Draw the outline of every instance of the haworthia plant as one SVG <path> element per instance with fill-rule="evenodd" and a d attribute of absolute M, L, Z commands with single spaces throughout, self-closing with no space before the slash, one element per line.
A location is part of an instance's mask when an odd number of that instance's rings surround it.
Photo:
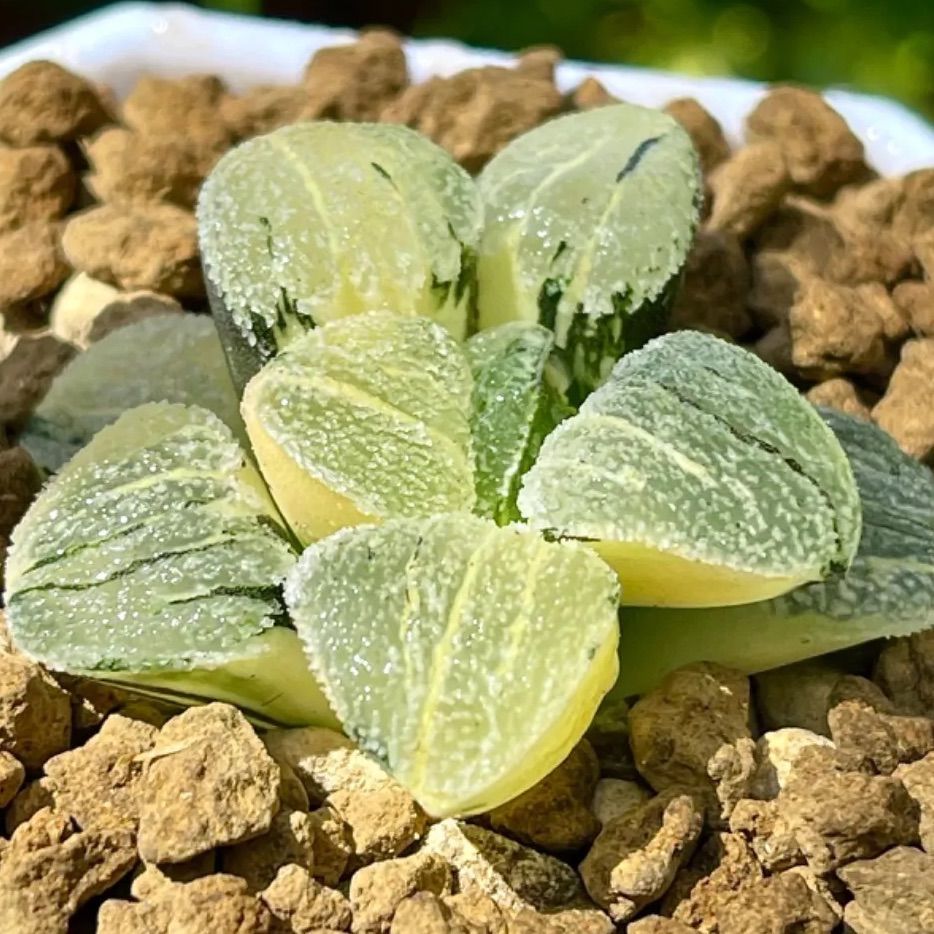
<path fill-rule="evenodd" d="M 309 548 L 289 576 L 285 598 L 317 675 L 349 735 L 403 783 L 431 815 L 469 814 L 487 810 L 526 790 L 559 764 L 579 739 L 616 676 L 617 584 L 611 571 L 593 553 L 576 544 L 549 543 L 539 536 L 461 513 L 422 520 L 393 520 L 381 526 L 345 530 Z"/>
<path fill-rule="evenodd" d="M 473 377 L 471 424 L 475 461 L 477 500 L 475 511 L 502 524 L 520 520 L 516 499 L 521 478 L 534 461 L 545 437 L 565 417 L 573 411 L 554 382 L 547 366 L 555 342 L 552 332 L 540 325 L 524 322 L 510 322 L 472 336 L 464 346 Z"/>
<path fill-rule="evenodd" d="M 387 312 L 373 312 L 328 323 L 295 342 L 252 379 L 244 394 L 242 410 L 256 456 L 278 505 L 299 539 L 306 544 L 350 524 L 471 509 L 475 500 L 469 419 L 472 376 L 459 346 L 443 328 L 427 319 L 400 316 Z"/>
<path fill-rule="evenodd" d="M 199 233 L 212 306 L 237 384 L 242 387 L 261 365 L 311 327 L 364 311 L 387 309 L 403 315 L 426 315 L 446 326 L 458 340 L 466 336 L 475 290 L 474 258 L 481 227 L 481 203 L 471 178 L 440 148 L 416 132 L 402 126 L 317 122 L 292 125 L 246 142 L 224 156 L 201 190 L 198 207 Z"/>
<path fill-rule="evenodd" d="M 813 583 L 773 600 L 744 607 L 697 610 L 629 609 L 624 616 L 620 646 L 621 672 L 615 694 L 635 694 L 652 687 L 668 670 L 692 661 L 711 660 L 752 673 L 880 638 L 906 635 L 934 627 L 934 473 L 903 453 L 887 434 L 872 424 L 826 408 L 821 414 L 845 448 L 854 470 L 862 504 L 863 530 L 859 550 L 847 574 L 823 583 Z"/>
<path fill-rule="evenodd" d="M 525 476 L 518 500 L 521 513 L 534 527 L 558 536 L 588 540 L 621 576 L 624 603 L 633 605 L 716 606 L 754 602 L 846 570 L 859 541 L 860 509 L 853 473 L 839 442 L 809 404 L 786 380 L 748 351 L 700 332 L 678 332 L 659 338 L 619 362 L 609 380 L 547 438 L 536 462 Z"/>
<path fill-rule="evenodd" d="M 40 467 L 55 472 L 102 428 L 116 420 L 125 410 L 150 402 L 164 401 L 201 406 L 215 413 L 241 439 L 245 437 L 239 414 L 239 404 L 214 323 L 209 316 L 173 314 L 149 318 L 116 330 L 94 344 L 70 363 L 54 381 L 27 426 L 21 440 Z"/>
<path fill-rule="evenodd" d="M 14 533 L 6 567 L 5 603 L 8 623 L 17 648 L 55 669 L 88 674 L 132 685 L 137 675 L 144 690 L 185 699 L 230 691 L 258 719 L 282 722 L 332 721 L 333 716 L 288 637 L 271 631 L 284 617 L 279 585 L 295 560 L 260 482 L 230 433 L 215 415 L 200 408 L 160 403 L 137 407 L 100 432 L 44 489 Z"/>
<path fill-rule="evenodd" d="M 479 321 L 482 329 L 512 319 L 536 321 L 553 330 L 565 365 L 569 393 L 576 402 L 604 380 L 620 356 L 662 331 L 668 307 L 691 245 L 699 214 L 701 183 L 696 153 L 688 135 L 672 118 L 658 111 L 624 103 L 557 118 L 517 138 L 489 163 L 478 178 L 486 212 L 479 257 Z"/>

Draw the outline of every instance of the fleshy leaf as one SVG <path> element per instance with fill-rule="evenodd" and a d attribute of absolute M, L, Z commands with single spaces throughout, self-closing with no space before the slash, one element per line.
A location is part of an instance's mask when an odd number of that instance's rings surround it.
<path fill-rule="evenodd" d="M 214 323 L 208 316 L 174 314 L 149 318 L 114 331 L 91 346 L 68 365 L 53 383 L 28 425 L 21 440 L 41 467 L 53 473 L 104 427 L 117 419 L 124 411 L 149 402 L 169 402 L 200 406 L 213 412 L 240 437 L 244 435 L 238 409 L 238 401 Z"/>
<path fill-rule="evenodd" d="M 553 334 L 543 326 L 522 322 L 510 322 L 475 335 L 466 342 L 465 350 L 473 377 L 471 424 L 475 457 L 477 499 L 476 512 L 503 524 L 520 519 L 516 504 L 519 482 L 534 460 L 546 435 L 572 411 L 549 377 L 546 368 L 554 342 Z"/>
<path fill-rule="evenodd" d="M 862 501 L 863 529 L 859 550 L 846 576 L 821 583 L 813 583 L 771 601 L 728 609 L 687 610 L 631 609 L 624 616 L 620 647 L 621 675 L 614 693 L 637 694 L 657 683 L 667 671 L 692 661 L 708 660 L 753 673 L 881 638 L 907 635 L 934 627 L 934 475 L 929 468 L 906 456 L 885 432 L 868 422 L 826 408 L 820 413 L 842 443 L 851 461 Z"/>
<path fill-rule="evenodd" d="M 308 329 L 351 314 L 384 309 L 407 315 L 426 315 L 446 326 L 457 339 L 465 338 L 475 290 L 475 250 L 479 239 L 482 207 L 474 182 L 439 146 L 406 127 L 389 125 L 318 122 L 292 125 L 246 142 L 223 157 L 202 187 L 198 207 L 199 233 L 212 304 L 237 383 L 242 387 L 263 364 Z"/>
<path fill-rule="evenodd" d="M 620 361 L 608 381 L 546 439 L 537 461 L 526 475 L 518 499 L 520 510 L 534 527 L 561 536 L 587 540 L 619 573 L 626 605 L 723 606 L 764 600 L 846 569 L 857 549 L 860 527 L 860 507 L 855 482 L 843 448 L 815 411 L 785 379 L 746 350 L 697 332 L 677 332 L 660 338 Z"/>
<path fill-rule="evenodd" d="M 570 396 L 575 403 L 605 379 L 619 357 L 662 331 L 671 298 L 692 242 L 699 214 L 701 184 L 697 157 L 688 134 L 663 112 L 627 104 L 618 104 L 554 119 L 515 139 L 486 166 L 478 180 L 486 212 L 478 262 L 480 327 L 485 328 L 513 319 L 538 322 L 552 329 L 565 364 Z"/>
<path fill-rule="evenodd" d="M 209 684 L 240 680 L 250 691 L 239 702 L 260 719 L 299 722 L 333 719 L 313 678 L 301 662 L 293 639 L 290 660 L 251 663 L 288 650 L 288 637 L 269 635 L 271 627 L 284 620 L 280 584 L 296 559 L 268 502 L 260 493 L 261 484 L 229 431 L 215 415 L 201 408 L 155 402 L 126 412 L 98 434 L 47 485 L 13 533 L 6 569 L 5 613 L 16 648 L 54 669 L 113 679 L 131 686 L 138 675 L 151 686 L 175 676 L 175 691 L 161 690 L 185 702 L 199 696 L 194 682 L 203 681 L 202 699 L 214 697 Z M 283 677 L 292 667 L 305 672 L 296 696 L 283 695 Z"/>
<path fill-rule="evenodd" d="M 394 520 L 379 526 L 344 530 L 308 548 L 288 578 L 285 598 L 313 666 L 346 731 L 403 783 L 432 816 L 464 815 L 487 810 L 526 790 L 560 763 L 586 729 L 601 699 L 616 678 L 617 582 L 608 568 L 589 550 L 572 543 L 552 543 L 516 527 L 500 528 L 490 521 L 461 513 L 421 520 Z"/>
<path fill-rule="evenodd" d="M 243 415 L 259 464 L 282 513 L 299 539 L 308 543 L 345 526 L 395 517 L 412 517 L 473 508 L 474 498 L 469 416 L 471 387 L 470 371 L 461 349 L 444 329 L 425 318 L 374 312 L 332 322 L 304 336 L 271 362 L 247 385 L 242 404 Z"/>

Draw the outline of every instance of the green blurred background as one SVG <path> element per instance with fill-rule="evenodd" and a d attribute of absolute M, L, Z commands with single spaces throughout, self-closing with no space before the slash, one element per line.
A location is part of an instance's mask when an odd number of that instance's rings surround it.
<path fill-rule="evenodd" d="M 819 86 L 841 86 L 891 96 L 934 118 L 934 0 L 768 0 L 759 4 L 731 0 L 204 0 L 202 6 L 348 26 L 384 23 L 418 36 L 452 36 L 475 45 L 511 49 L 539 43 L 558 43 L 570 58 L 648 65 L 697 74 L 731 74 L 766 80 L 795 80 Z M 99 4 L 73 0 L 0 0 L 0 38 L 4 43 Z"/>

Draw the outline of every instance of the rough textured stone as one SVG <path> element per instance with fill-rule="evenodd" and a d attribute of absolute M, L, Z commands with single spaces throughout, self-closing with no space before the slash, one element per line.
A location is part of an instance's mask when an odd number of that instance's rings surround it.
<path fill-rule="evenodd" d="M 743 147 L 710 174 L 710 186 L 713 192 L 713 206 L 708 222 L 709 229 L 731 233 L 740 238 L 745 238 L 755 233 L 779 206 L 792 184 L 781 147 L 775 143 L 767 141 Z"/>
<path fill-rule="evenodd" d="M 75 175 L 67 157 L 59 146 L 46 145 L 17 149 L 0 147 L 0 231 L 7 231 L 38 221 L 52 221 L 60 218 L 70 206 L 74 198 L 76 185 Z"/>
<path fill-rule="evenodd" d="M 359 750 L 342 734 L 324 728 L 309 727 L 285 730 L 272 730 L 262 737 L 271 756 L 277 761 L 290 767 L 302 782 L 313 805 L 322 804 L 331 793 L 339 790 L 350 791 L 371 791 L 393 781 L 375 762 Z"/>
<path fill-rule="evenodd" d="M 902 348 L 899 362 L 894 371 L 884 396 L 872 411 L 873 419 L 894 438 L 906 453 L 921 460 L 929 460 L 934 454 L 934 338 L 920 338 L 907 341 Z"/>
<path fill-rule="evenodd" d="M 666 794 L 653 799 L 639 808 L 626 813 L 607 824 L 598 836 L 580 867 L 581 876 L 589 894 L 618 923 L 626 921 L 647 905 L 662 897 L 672 882 L 679 868 L 690 859 L 702 828 L 703 818 L 691 796 Z"/>
<path fill-rule="evenodd" d="M 226 95 L 221 102 L 221 116 L 231 131 L 239 140 L 270 132 L 280 127 L 296 122 L 309 103 L 307 91 L 303 88 L 289 85 L 260 85 L 250 89 L 241 96 Z"/>
<path fill-rule="evenodd" d="M 60 249 L 61 224 L 56 221 L 38 220 L 0 234 L 0 309 L 36 302 L 53 292 L 67 277 L 70 270 Z"/>
<path fill-rule="evenodd" d="M 508 911 L 518 912 L 524 908 L 536 910 L 556 910 L 567 906 L 580 895 L 580 882 L 576 873 L 566 864 L 554 858 L 530 849 L 486 829 L 447 818 L 429 829 L 423 849 L 443 857 L 454 870 L 459 891 L 466 893 L 477 892 L 487 895 Z"/>
<path fill-rule="evenodd" d="M 323 119 L 375 121 L 383 110 L 408 86 L 408 74 L 405 54 L 398 36 L 386 29 L 372 29 L 362 33 L 356 42 L 318 49 L 306 68 L 303 83 L 307 101 L 299 113 L 310 119 Z"/>
<path fill-rule="evenodd" d="M 492 828 L 526 843 L 548 851 L 559 852 L 579 849 L 590 843 L 599 830 L 599 823 L 590 807 L 599 776 L 599 765 L 596 755 L 588 742 L 583 739 L 559 766 L 535 786 L 511 801 L 493 810 L 489 815 Z"/>
<path fill-rule="evenodd" d="M 838 874 L 853 894 L 854 900 L 846 906 L 845 921 L 854 934 L 923 934 L 934 929 L 934 857 L 909 847 L 897 847 L 874 859 L 856 862 L 839 870 Z"/>
<path fill-rule="evenodd" d="M 734 897 L 721 906 L 718 928 L 720 934 L 782 934 L 789 931 L 798 934 L 831 934 L 837 926 L 837 917 L 822 897 L 811 890 L 800 875 L 790 872 L 758 881 L 739 889 Z"/>
<path fill-rule="evenodd" d="M 785 833 L 793 837 L 812 869 L 820 875 L 854 860 L 873 857 L 892 846 L 915 843 L 918 839 L 919 808 L 900 781 L 891 777 L 850 770 L 834 750 L 813 746 L 801 751 L 789 778 L 776 801 L 778 815 L 774 832 L 780 836 Z"/>
<path fill-rule="evenodd" d="M 0 362 L 0 422 L 15 431 L 21 429 L 34 409 L 45 395 L 52 381 L 75 354 L 75 348 L 51 335 L 44 335 L 39 337 L 23 338 L 18 341 L 9 355 Z M 7 465 L 10 472 L 15 466 L 22 479 L 19 485 L 9 485 L 10 493 L 15 492 L 25 484 L 30 500 L 38 489 L 38 482 L 31 479 L 35 475 L 35 467 L 30 471 L 28 466 L 32 463 L 24 449 L 20 449 L 19 461 L 12 461 Z"/>
<path fill-rule="evenodd" d="M 934 629 L 892 640 L 885 644 L 876 661 L 873 679 L 893 702 L 900 713 L 929 717 L 934 716 Z"/>
<path fill-rule="evenodd" d="M 274 818 L 268 832 L 257 838 L 224 849 L 221 857 L 223 871 L 244 879 L 253 893 L 268 887 L 282 867 L 291 864 L 310 872 L 315 867 L 315 826 L 307 812 L 281 808 Z"/>
<path fill-rule="evenodd" d="M 747 260 L 740 241 L 729 233 L 702 230 L 698 234 L 686 263 L 682 282 L 673 305 L 669 322 L 669 329 L 690 329 L 703 330 L 732 338 L 742 338 L 750 329 L 753 322 L 747 310 L 747 297 L 750 286 L 750 276 Z"/>
<path fill-rule="evenodd" d="M 145 769 L 141 792 L 142 802 L 139 831 L 139 854 L 150 862 L 182 862 L 216 846 L 231 845 L 266 833 L 278 808 L 279 770 L 242 714 L 228 705 L 216 703 L 190 709 L 170 720 L 160 732 Z"/>
<path fill-rule="evenodd" d="M 701 663 L 681 668 L 668 675 L 659 686 L 640 699 L 630 711 L 629 724 L 632 747 L 638 771 L 657 792 L 674 787 L 696 787 L 712 793 L 712 783 L 707 773 L 707 762 L 722 744 L 750 737 L 750 704 L 748 679 L 740 673 L 714 664 Z"/>
<path fill-rule="evenodd" d="M 410 87 L 382 111 L 381 119 L 388 122 L 401 123 L 417 129 L 443 147 L 468 171 L 477 171 L 512 139 L 560 112 L 564 101 L 552 80 L 524 70 L 487 66 L 463 71 L 448 78 L 436 77 Z"/>
<path fill-rule="evenodd" d="M 908 793 L 917 803 L 920 810 L 919 837 L 923 848 L 934 856 L 934 753 L 930 753 L 921 760 L 900 766 L 894 771 L 893 776 L 902 782 Z"/>
<path fill-rule="evenodd" d="M 349 893 L 353 914 L 353 931 L 357 934 L 382 934 L 389 931 L 397 907 L 402 900 L 420 892 L 429 892 L 438 896 L 451 894 L 453 875 L 447 861 L 439 855 L 429 852 L 419 852 L 413 856 L 381 862 L 358 870 L 351 879 Z"/>
<path fill-rule="evenodd" d="M 808 378 L 825 379 L 848 372 L 882 379 L 892 371 L 894 359 L 887 341 L 885 321 L 876 306 L 878 297 L 873 285 L 852 287 L 831 283 L 813 276 L 799 289 L 789 314 L 793 364 Z"/>
<path fill-rule="evenodd" d="M 892 293 L 893 300 L 898 308 L 905 318 L 915 335 L 925 337 L 934 337 L 934 281 L 921 282 L 917 281 L 905 281 L 897 285 Z"/>
<path fill-rule="evenodd" d="M 18 654 L 2 653 L 0 657 L 0 751 L 10 752 L 29 770 L 38 769 L 51 757 L 67 749 L 69 744 L 71 724 L 71 707 L 68 695 L 39 665 Z"/>
<path fill-rule="evenodd" d="M 831 194 L 845 184 L 863 178 L 866 173 L 862 144 L 849 128 L 844 119 L 818 94 L 802 87 L 780 86 L 772 89 L 746 117 L 747 137 L 751 140 L 765 140 L 780 145 L 792 179 L 796 186 L 821 197 Z"/>
<path fill-rule="evenodd" d="M 98 930 L 99 934 L 203 934 L 207 932 L 230 932 L 234 934 L 278 934 L 274 918 L 264 903 L 249 893 L 243 880 L 228 875 L 214 874 L 183 884 L 173 884 L 153 896 L 153 900 L 136 903 L 109 901 L 101 908 Z"/>
<path fill-rule="evenodd" d="M 0 138 L 14 146 L 24 147 L 42 143 L 70 140 L 92 133 L 112 119 L 94 87 L 86 80 L 49 61 L 33 61 L 23 65 L 5 77 L 0 84 Z"/>
<path fill-rule="evenodd" d="M 686 866 L 678 872 L 662 903 L 664 913 L 704 934 L 716 934 L 721 909 L 741 889 L 763 878 L 763 871 L 745 839 L 738 834 L 718 833 L 709 837 Z"/>
<path fill-rule="evenodd" d="M 193 214 L 177 206 L 165 203 L 140 203 L 128 205 L 102 205 L 74 215 L 66 222 L 61 247 L 72 266 L 94 278 L 114 284 L 127 291 L 148 290 L 183 298 L 202 299 L 205 293 L 199 258 L 196 221 Z"/>
<path fill-rule="evenodd" d="M 306 869 L 296 865 L 290 864 L 282 867 L 260 897 L 274 916 L 286 925 L 295 934 L 313 934 L 314 930 L 324 928 L 334 931 L 350 931 L 353 911 L 347 899 L 340 891 L 326 887 L 312 878 Z"/>
<path fill-rule="evenodd" d="M 138 757 L 152 748 L 158 731 L 153 726 L 113 714 L 106 721 L 100 731 L 82 746 L 49 759 L 45 765 L 45 771 L 56 808 L 73 816 L 84 830 L 112 828 L 136 831 L 140 813 L 143 766 Z"/>
<path fill-rule="evenodd" d="M 141 202 L 164 201 L 190 210 L 195 207 L 198 192 L 202 182 L 217 160 L 218 152 L 205 152 L 198 144 L 177 136 L 165 137 L 139 133 L 120 127 L 112 127 L 105 130 L 86 145 L 85 150 L 92 170 L 85 180 L 87 187 L 98 200 L 115 204 L 132 204 Z"/>
<path fill-rule="evenodd" d="M 350 828 L 332 807 L 325 805 L 310 813 L 309 820 L 314 831 L 314 846 L 313 875 L 323 883 L 332 886 L 336 885 L 345 874 L 353 856 L 353 842 Z"/>
<path fill-rule="evenodd" d="M 892 704 L 878 687 L 866 678 L 847 674 L 823 660 L 809 660 L 762 673 L 755 676 L 757 710 L 762 724 L 766 729 L 775 730 L 787 727 L 797 727 L 829 738 L 827 714 L 835 705 L 847 700 L 858 700 L 880 712 L 895 713 Z"/>
<path fill-rule="evenodd" d="M 50 809 L 54 807 L 54 799 L 50 790 L 48 778 L 41 777 L 23 786 L 7 807 L 4 819 L 5 828 L 8 835 L 12 835 L 19 826 L 27 822 L 39 811 L 45 809 Z"/>
<path fill-rule="evenodd" d="M 422 837 L 427 826 L 427 817 L 408 792 L 394 782 L 370 791 L 339 790 L 330 795 L 327 801 L 349 828 L 353 852 L 360 862 L 368 862 L 392 858 L 401 854 Z"/>
<path fill-rule="evenodd" d="M 839 750 L 864 758 L 880 773 L 889 774 L 900 764 L 916 761 L 934 750 L 934 721 L 924 717 L 912 717 L 896 716 L 880 713 L 857 701 L 846 701 L 836 706 L 827 714 L 833 740 Z"/>
<path fill-rule="evenodd" d="M 122 110 L 124 122 L 131 129 L 144 136 L 164 139 L 181 139 L 209 157 L 223 153 L 233 143 L 233 133 L 221 118 L 220 109 L 226 90 L 221 79 L 211 75 L 191 75 L 178 79 L 144 75 L 137 82 L 124 102 Z"/>
<path fill-rule="evenodd" d="M 597 785 L 593 796 L 592 811 L 601 825 L 605 825 L 615 818 L 644 803 L 649 797 L 648 791 L 642 786 L 636 782 L 623 779 L 611 778 L 600 779 Z"/>
<path fill-rule="evenodd" d="M 825 737 L 804 729 L 793 727 L 789 727 L 765 733 L 758 739 L 756 752 L 757 766 L 750 791 L 752 797 L 767 800 L 774 799 L 785 785 L 791 773 L 795 761 L 803 750 L 812 746 L 832 747 L 832 742 Z"/>
<path fill-rule="evenodd" d="M 715 793 L 720 806 L 719 813 L 715 810 L 707 812 L 713 826 L 723 826 L 728 820 L 737 802 L 751 795 L 758 766 L 755 743 L 750 738 L 741 738 L 734 743 L 721 746 L 708 762 L 708 775 L 716 784 Z"/>
<path fill-rule="evenodd" d="M 25 777 L 25 770 L 21 762 L 8 752 L 0 752 L 0 808 L 6 808 L 19 791 Z"/>
<path fill-rule="evenodd" d="M 130 832 L 114 830 L 77 832 L 69 820 L 41 810 L 27 823 L 16 830 L 0 862 L 0 930 L 12 932 L 65 932 L 70 918 L 81 905 L 109 888 L 131 869 L 137 858 Z"/>

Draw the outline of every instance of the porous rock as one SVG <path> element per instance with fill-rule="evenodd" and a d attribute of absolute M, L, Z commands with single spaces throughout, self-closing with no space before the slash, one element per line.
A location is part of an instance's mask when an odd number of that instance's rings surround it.
<path fill-rule="evenodd" d="M 192 213 L 167 203 L 147 203 L 128 205 L 102 205 L 72 216 L 65 226 L 62 245 L 66 258 L 75 269 L 127 291 L 149 290 L 183 298 L 203 298 L 204 286 L 199 261 L 196 221 Z"/>
<path fill-rule="evenodd" d="M 53 145 L 42 145 L 20 149 L 0 147 L 0 231 L 4 232 L 39 221 L 52 221 L 60 218 L 70 206 L 75 196 L 76 180 L 70 162 L 60 147 Z"/>
<path fill-rule="evenodd" d="M 606 911 L 614 922 L 621 923 L 664 895 L 678 871 L 691 857 L 703 825 L 703 815 L 690 796 L 669 793 L 655 798 L 645 804 L 610 821 L 601 831 L 580 867 L 581 876 L 591 898 Z"/>
<path fill-rule="evenodd" d="M 238 844 L 224 848 L 221 858 L 223 871 L 245 879 L 251 892 L 258 892 L 270 885 L 281 868 L 289 864 L 309 872 L 315 867 L 315 825 L 307 812 L 282 808 L 273 819 L 269 830 L 260 837 Z"/>
<path fill-rule="evenodd" d="M 600 773 L 597 757 L 589 743 L 583 739 L 557 768 L 529 790 L 489 813 L 489 820 L 493 829 L 513 837 L 524 843 L 554 852 L 570 851 L 584 847 L 595 837 L 600 826 L 590 806 Z"/>
<path fill-rule="evenodd" d="M 4 751 L 0 753 L 0 808 L 6 808 L 19 791 L 25 778 L 25 769 L 21 762 L 8 752 Z"/>
<path fill-rule="evenodd" d="M 874 420 L 894 438 L 906 453 L 921 460 L 929 460 L 934 454 L 934 338 L 919 338 L 905 342 L 902 348 L 899 362 L 892 374 L 887 390 L 872 412 Z"/>
<path fill-rule="evenodd" d="M 604 778 L 599 781 L 595 789 L 592 804 L 592 811 L 600 824 L 604 825 L 616 817 L 644 803 L 649 797 L 648 791 L 637 782 L 624 779 L 612 778 Z"/>
<path fill-rule="evenodd" d="M 742 147 L 712 172 L 708 179 L 713 193 L 713 205 L 708 222 L 709 229 L 731 233 L 740 238 L 745 238 L 755 233 L 779 206 L 792 184 L 781 147 L 777 143 L 766 141 Z"/>
<path fill-rule="evenodd" d="M 60 249 L 61 224 L 54 221 L 38 220 L 0 234 L 0 309 L 29 304 L 45 297 L 55 290 L 65 280 L 70 270 Z"/>
<path fill-rule="evenodd" d="M 68 695 L 39 665 L 23 656 L 15 653 L 0 653 L 0 750 L 11 753 L 29 770 L 38 770 L 49 758 L 68 749 L 71 729 L 71 707 Z"/>
<path fill-rule="evenodd" d="M 746 117 L 747 139 L 773 142 L 781 147 L 791 178 L 797 187 L 821 197 L 830 195 L 843 185 L 865 176 L 866 170 L 862 144 L 839 114 L 818 94 L 806 88 L 779 85 L 771 90 Z"/>
<path fill-rule="evenodd" d="M 752 323 L 746 304 L 750 284 L 748 264 L 739 240 L 730 233 L 701 230 L 698 235 L 686 261 L 683 280 L 673 305 L 669 322 L 669 329 L 690 329 L 703 330 L 733 338 L 740 338 L 750 330 Z"/>
<path fill-rule="evenodd" d="M 305 71 L 303 83 L 307 98 L 301 113 L 309 118 L 366 121 L 375 121 L 386 106 L 396 98 L 408 84 L 408 73 L 404 49 L 398 36 L 386 29 L 372 29 L 362 33 L 356 42 L 319 49 L 312 58 Z"/>
<path fill-rule="evenodd" d="M 387 122 L 401 123 L 417 129 L 443 147 L 468 171 L 477 171 L 511 140 L 560 112 L 564 100 L 552 81 L 518 69 L 487 66 L 462 71 L 448 78 L 434 77 L 421 84 L 412 86 L 382 111 L 381 119 Z"/>
<path fill-rule="evenodd" d="M 6 76 L 0 84 L 0 138 L 15 147 L 25 147 L 41 143 L 65 141 L 91 134 L 112 119 L 96 89 L 86 80 L 50 61 L 32 61 L 21 66 Z"/>
<path fill-rule="evenodd" d="M 790 776 L 775 802 L 777 815 L 774 831 L 777 836 L 788 835 L 794 839 L 812 869 L 819 874 L 824 874 L 857 859 L 872 858 L 892 846 L 915 843 L 918 839 L 919 808 L 900 781 L 892 777 L 853 770 L 842 755 L 833 750 L 813 745 L 800 753 Z"/>
<path fill-rule="evenodd" d="M 845 908 L 845 919 L 848 926 L 855 934 L 919 934 L 934 930 L 934 857 L 911 847 L 896 847 L 874 859 L 855 862 L 839 870 L 838 874 L 855 897 Z"/>
<path fill-rule="evenodd" d="M 278 809 L 280 771 L 242 714 L 230 705 L 216 703 L 189 709 L 168 721 L 159 734 L 146 766 L 141 791 L 142 801 L 139 830 L 139 855 L 151 862 L 182 862 L 217 846 L 236 844 L 267 832 Z"/>
<path fill-rule="evenodd" d="M 143 767 L 140 756 L 152 749 L 158 731 L 148 724 L 117 715 L 110 715 L 101 729 L 82 746 L 59 754 L 46 762 L 45 771 L 56 808 L 73 816 L 84 830 L 114 828 L 135 832 L 140 814 Z"/>
<path fill-rule="evenodd" d="M 707 763 L 720 746 L 750 735 L 750 700 L 748 679 L 741 673 L 711 663 L 699 663 L 680 668 L 666 676 L 660 685 L 641 698 L 629 712 L 629 729 L 636 766 L 647 783 L 658 792 L 674 787 L 697 787 L 712 793 L 713 785 L 707 773 Z"/>
<path fill-rule="evenodd" d="M 745 839 L 741 835 L 729 833 L 717 833 L 710 836 L 696 852 L 690 862 L 678 872 L 662 903 L 662 909 L 665 914 L 705 934 L 715 934 L 722 906 L 732 899 L 739 890 L 763 878 L 762 868 Z"/>
<path fill-rule="evenodd" d="M 873 678 L 901 713 L 919 716 L 934 717 L 934 629 L 899 638 L 886 642 L 877 658 Z"/>
<path fill-rule="evenodd" d="M 518 912 L 524 908 L 545 911 L 566 907 L 580 895 L 580 880 L 571 867 L 555 858 L 531 849 L 484 828 L 447 818 L 432 826 L 427 834 L 423 848 L 426 852 L 438 854 L 449 863 L 454 871 L 459 892 L 477 892 L 487 895 L 507 911 Z"/>
<path fill-rule="evenodd" d="M 412 856 L 384 861 L 358 870 L 350 881 L 349 897 L 353 912 L 353 931 L 357 934 L 384 934 L 389 931 L 397 907 L 402 900 L 419 892 L 429 892 L 439 896 L 451 894 L 453 878 L 451 868 L 445 859 L 433 852 L 419 852 Z"/>
<path fill-rule="evenodd" d="M 109 888 L 130 871 L 137 858 L 131 834 L 127 831 L 111 830 L 78 832 L 69 820 L 43 809 L 16 830 L 0 862 L 0 931 L 65 933 L 69 919 L 81 905 Z"/>
<path fill-rule="evenodd" d="M 323 885 L 311 877 L 306 869 L 290 863 L 282 867 L 260 897 L 274 916 L 295 934 L 314 934 L 315 930 L 349 931 L 352 920 L 352 909 L 347 899 L 341 892 Z"/>
<path fill-rule="evenodd" d="M 917 761 L 934 750 L 934 721 L 924 717 L 900 716 L 881 713 L 858 701 L 846 701 L 832 708 L 828 715 L 828 721 L 834 743 L 841 751 L 850 753 L 868 761 L 877 772 L 890 775 L 899 764 Z"/>

